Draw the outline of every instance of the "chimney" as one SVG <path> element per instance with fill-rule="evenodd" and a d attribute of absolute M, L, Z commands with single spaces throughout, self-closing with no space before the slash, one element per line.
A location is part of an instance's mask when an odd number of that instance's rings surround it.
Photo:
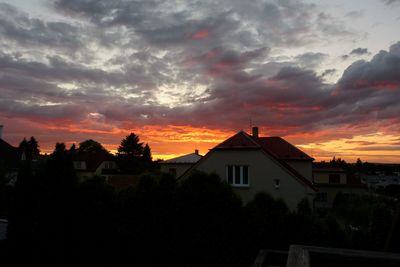
<path fill-rule="evenodd" d="M 259 136 L 259 131 L 258 127 L 252 127 L 252 136 L 256 138 L 260 137 Z"/>
<path fill-rule="evenodd" d="M 199 155 L 199 150 L 197 149 L 195 149 L 195 154 L 198 155 Z"/>
<path fill-rule="evenodd" d="M 4 126 L 2 125 L 0 125 L 0 139 L 2 139 L 2 135 Z"/>

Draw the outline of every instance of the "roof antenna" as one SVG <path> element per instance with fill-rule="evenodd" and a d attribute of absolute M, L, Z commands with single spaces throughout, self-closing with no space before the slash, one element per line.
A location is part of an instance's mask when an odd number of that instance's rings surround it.
<path fill-rule="evenodd" d="M 252 119 L 250 117 L 250 131 L 249 131 L 251 134 L 252 130 Z"/>

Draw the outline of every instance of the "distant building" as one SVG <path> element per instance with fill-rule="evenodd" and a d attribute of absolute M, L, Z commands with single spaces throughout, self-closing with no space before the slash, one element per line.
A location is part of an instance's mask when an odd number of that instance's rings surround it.
<path fill-rule="evenodd" d="M 6 177 L 6 179 L 10 181 L 11 184 L 15 183 L 19 168 L 22 157 L 23 159 L 23 154 L 21 150 L 11 145 L 4 140 L 2 138 L 3 127 L 4 126 L 0 125 L 0 171 L 3 172 Z"/>
<path fill-rule="evenodd" d="M 384 189 L 388 187 L 389 186 L 400 186 L 400 178 L 397 174 L 389 175 L 382 174 L 371 175 L 358 173 L 359 176 L 363 182 L 364 183 L 371 189 Z"/>
<path fill-rule="evenodd" d="M 95 176 L 102 176 L 107 180 L 109 179 L 118 173 L 117 169 L 118 169 L 113 155 L 102 153 L 90 153 L 88 154 L 80 155 L 76 155 L 73 159 L 73 166 L 75 170 L 80 181 L 86 180 Z"/>
<path fill-rule="evenodd" d="M 226 140 L 212 149 L 186 172 L 181 178 L 184 179 L 189 176 L 192 171 L 197 170 L 217 174 L 231 185 L 236 193 L 246 202 L 251 201 L 258 192 L 265 192 L 275 198 L 283 199 L 291 210 L 295 210 L 298 204 L 302 199 L 308 198 L 311 204 L 317 191 L 312 182 L 312 162 L 314 159 L 282 138 L 278 137 L 259 137 L 258 132 L 258 128 L 254 127 L 251 135 L 241 131 Z"/>
<path fill-rule="evenodd" d="M 198 150 L 196 148 L 195 152 L 174 158 L 160 162 L 161 170 L 161 172 L 168 173 L 177 178 L 181 176 L 190 168 L 202 158 L 202 156 L 200 155 Z"/>
<path fill-rule="evenodd" d="M 329 162 L 313 162 L 313 180 L 314 186 L 318 188 L 319 191 L 316 196 L 314 204 L 316 208 L 331 208 L 336 197 L 339 192 L 347 194 L 360 193 L 366 193 L 366 186 L 362 183 L 360 179 L 355 176 L 348 177 L 344 169 L 340 168 L 337 164 Z"/>

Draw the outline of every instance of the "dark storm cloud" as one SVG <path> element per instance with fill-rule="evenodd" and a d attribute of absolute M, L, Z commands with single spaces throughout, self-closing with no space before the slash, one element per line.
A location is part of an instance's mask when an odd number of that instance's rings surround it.
<path fill-rule="evenodd" d="M 350 59 L 348 58 L 354 57 L 366 55 L 369 55 L 370 53 L 367 48 L 357 48 L 355 49 L 354 49 L 348 54 L 342 56 L 340 57 L 344 60 Z"/>
<path fill-rule="evenodd" d="M 143 37 L 152 44 L 158 46 L 187 43 L 189 39 L 201 39 L 208 47 L 221 45 L 221 42 L 228 42 L 247 47 L 263 44 L 295 46 L 309 42 L 316 38 L 315 34 L 325 35 L 329 34 L 339 35 L 347 33 L 341 23 L 328 15 L 323 13 L 316 14 L 316 6 L 293 0 L 283 1 L 253 1 L 245 3 L 241 1 L 180 1 L 95 1 L 73 0 L 55 0 L 54 5 L 56 10 L 74 17 L 78 17 L 103 27 L 111 27 L 124 26 Z"/>
<path fill-rule="evenodd" d="M 350 53 L 350 55 L 362 55 L 369 54 L 369 52 L 367 48 L 355 48 L 357 49 L 353 49 Z"/>
<path fill-rule="evenodd" d="M 391 89 L 395 90 L 399 88 L 400 82 L 400 76 L 398 75 L 400 71 L 400 41 L 390 47 L 389 51 L 381 51 L 373 57 L 371 61 L 362 61 L 364 60 L 357 61 L 350 65 L 344 72 L 342 77 L 338 83 L 338 85 L 344 88 L 353 90 L 362 88 L 371 89 L 385 89 L 389 90 Z"/>
<path fill-rule="evenodd" d="M 118 1 L 58 0 L 53 3 L 56 10 L 75 18 L 81 18 L 81 24 L 72 25 L 64 23 L 58 24 L 31 19 L 9 6 L 5 6 L 17 19 L 1 17 L 3 29 L 0 33 L 4 38 L 21 44 L 34 42 L 36 51 L 52 46 L 64 47 L 67 52 L 38 59 L 33 55 L 19 55 L 6 51 L 0 52 L 0 88 L 2 95 L 0 113 L 10 116 L 43 118 L 48 120 L 57 119 L 84 120 L 92 113 L 98 114 L 109 124 L 135 123 L 135 125 L 187 125 L 232 129 L 243 128 L 251 118 L 260 125 L 307 132 L 328 127 L 388 119 L 396 120 L 400 111 L 396 102 L 399 98 L 399 44 L 392 46 L 389 51 L 382 51 L 370 61 L 355 61 L 345 72 L 337 84 L 327 84 L 323 78 L 334 73 L 333 69 L 326 70 L 321 76 L 312 70 L 326 58 L 325 54 L 316 52 L 299 55 L 291 61 L 274 60 L 270 55 L 272 47 L 289 47 L 307 44 L 326 38 L 346 37 L 350 34 L 341 22 L 326 14 L 319 12 L 316 6 L 298 1 L 168 1 Z M 89 49 L 81 43 L 90 33 L 77 25 L 82 25 L 94 30 L 90 34 L 94 49 L 103 49 L 93 61 L 93 65 L 79 59 L 73 60 L 69 55 L 71 51 Z M 160 102 L 162 96 L 164 103 L 178 98 L 179 103 L 170 107 Z M 164 88 L 177 87 L 165 96 L 158 95 Z M 66 89 L 61 84 L 72 84 L 74 89 Z M 197 85 L 203 86 L 200 92 Z"/>
<path fill-rule="evenodd" d="M 326 69 L 321 75 L 321 77 L 329 76 L 333 75 L 338 71 L 335 69 Z"/>
<path fill-rule="evenodd" d="M 388 5 L 399 3 L 400 3 L 400 0 L 381 0 Z"/>

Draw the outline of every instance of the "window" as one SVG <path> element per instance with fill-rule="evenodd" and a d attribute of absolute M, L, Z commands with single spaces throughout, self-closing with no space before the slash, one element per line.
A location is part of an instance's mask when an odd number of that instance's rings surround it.
<path fill-rule="evenodd" d="M 249 184 L 249 167 L 244 165 L 229 165 L 226 167 L 226 171 L 227 179 L 228 183 L 234 186 L 248 186 Z"/>
<path fill-rule="evenodd" d="M 340 175 L 338 174 L 329 174 L 329 184 L 340 184 Z"/>
<path fill-rule="evenodd" d="M 280 180 L 279 179 L 275 179 L 274 181 L 275 187 L 275 189 L 279 189 L 280 187 Z"/>
<path fill-rule="evenodd" d="M 113 167 L 114 167 L 112 162 L 106 162 L 105 165 L 105 169 L 113 169 Z"/>

